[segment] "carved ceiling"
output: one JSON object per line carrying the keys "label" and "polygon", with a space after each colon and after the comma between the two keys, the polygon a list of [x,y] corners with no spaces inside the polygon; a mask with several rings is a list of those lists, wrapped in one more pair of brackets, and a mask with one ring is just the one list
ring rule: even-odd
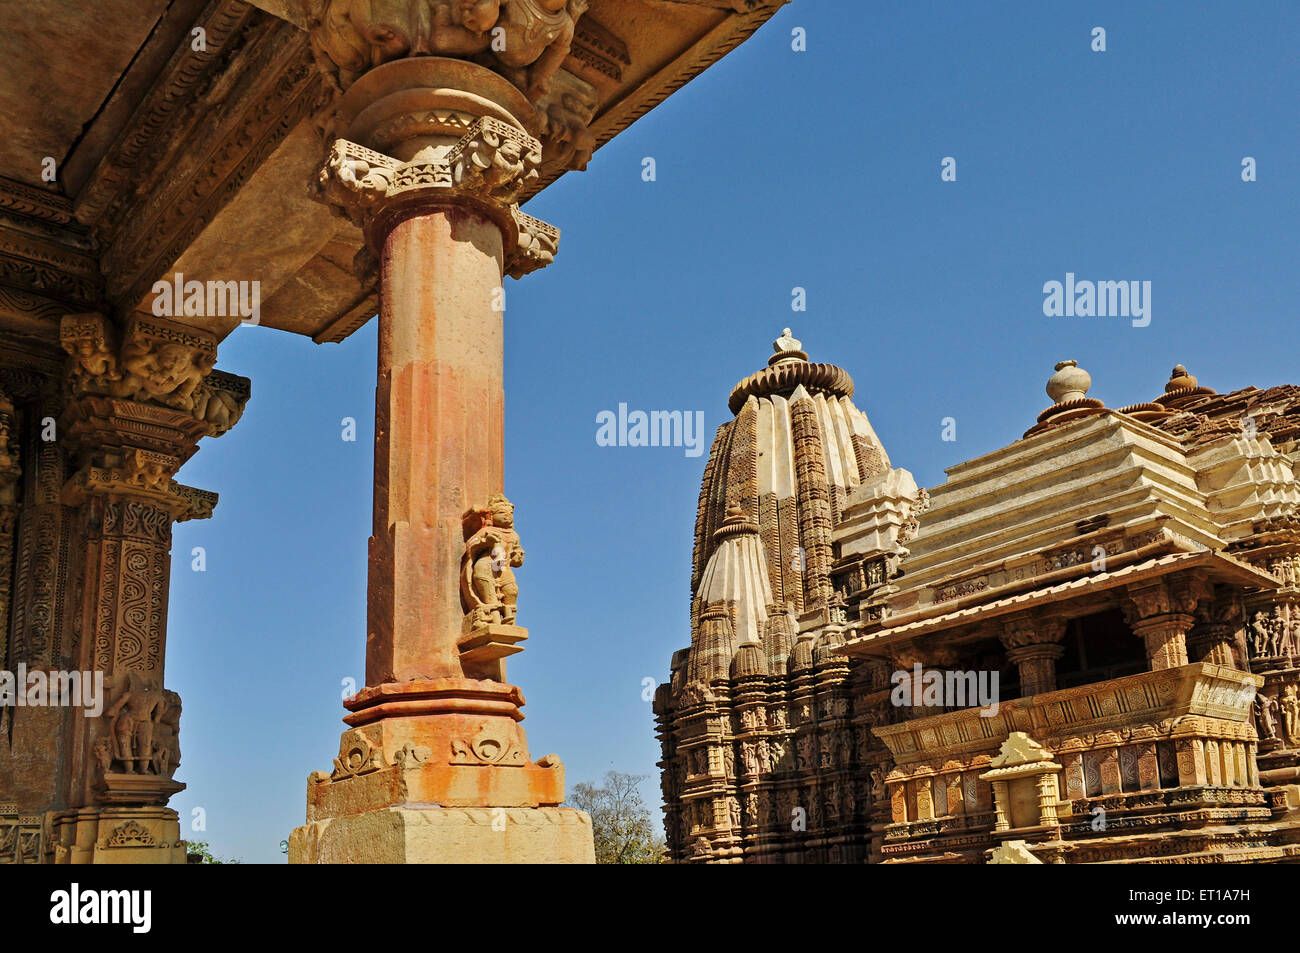
{"label": "carved ceiling", "polygon": [[[358,229],[311,199],[307,186],[325,150],[319,130],[332,90],[305,30],[316,24],[328,0],[117,0],[110,30],[93,6],[47,3],[37,15],[11,18],[0,40],[0,113],[5,119],[0,155],[0,327],[39,350],[56,348],[59,315],[99,309],[121,324],[132,312],[148,310],[154,282],[179,270],[187,279],[260,281],[261,324],[327,341],[342,340],[377,309],[373,289],[353,272],[353,259],[362,243]],[[786,0],[592,0],[576,22],[574,39],[551,83],[550,102],[565,96],[563,116],[586,126],[571,135],[553,135],[531,196],[572,168],[582,168],[585,157],[742,41],[774,14]],[[332,0],[353,19],[403,7],[397,0]],[[184,318],[222,338],[238,325],[238,316]],[[41,182],[41,159],[49,154],[58,160],[58,185]]]}

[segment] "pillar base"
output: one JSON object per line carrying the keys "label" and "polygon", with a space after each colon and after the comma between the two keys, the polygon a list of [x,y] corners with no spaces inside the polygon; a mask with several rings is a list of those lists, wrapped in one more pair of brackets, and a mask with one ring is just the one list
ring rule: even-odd
{"label": "pillar base", "polygon": [[289,863],[305,864],[360,863],[402,864],[428,863],[487,864],[590,864],[595,862],[591,822],[586,812],[565,808],[452,808],[394,806],[345,817],[316,821],[293,830],[289,843]]}
{"label": "pillar base", "polygon": [[164,807],[102,807],[56,813],[52,820],[53,861],[58,864],[187,864],[187,847],[181,837],[177,811]]}
{"label": "pillar base", "polygon": [[368,687],[344,703],[350,712],[332,773],[314,772],[308,780],[306,825],[293,831],[290,843],[290,863],[375,863],[476,862],[493,863],[594,862],[591,822],[584,812],[560,808],[565,792],[564,767],[555,754],[531,760],[521,725],[523,697],[518,688],[498,681],[443,677]]}

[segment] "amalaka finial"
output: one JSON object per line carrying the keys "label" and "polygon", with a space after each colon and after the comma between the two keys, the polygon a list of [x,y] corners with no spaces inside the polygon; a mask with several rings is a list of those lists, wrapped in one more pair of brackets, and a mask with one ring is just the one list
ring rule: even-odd
{"label": "amalaka finial", "polygon": [[1184,365],[1178,364],[1173,368],[1168,382],[1165,387],[1165,392],[1170,393],[1186,389],[1198,387],[1198,379],[1190,374]]}

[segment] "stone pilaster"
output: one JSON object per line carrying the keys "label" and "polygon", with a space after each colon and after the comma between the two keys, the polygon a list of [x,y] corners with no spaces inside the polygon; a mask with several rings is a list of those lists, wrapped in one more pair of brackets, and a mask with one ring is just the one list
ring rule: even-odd
{"label": "stone pilaster", "polygon": [[237,422],[249,393],[248,380],[212,370],[217,341],[205,332],[161,319],[136,317],[129,321],[119,344],[116,326],[100,315],[77,315],[63,319],[61,341],[73,360],[69,383],[71,395],[57,423],[59,446],[70,466],[58,500],[68,513],[78,513],[75,558],[80,574],[73,624],[80,635],[73,657],[81,671],[103,676],[106,697],[100,717],[74,718],[68,743],[72,761],[69,810],[53,817],[54,860],[68,863],[186,862],[176,814],[164,805],[183,785],[171,779],[179,762],[180,697],[165,687],[166,623],[173,521],[211,516],[216,494],[179,485],[173,475],[196,450],[199,438],[222,434]]}

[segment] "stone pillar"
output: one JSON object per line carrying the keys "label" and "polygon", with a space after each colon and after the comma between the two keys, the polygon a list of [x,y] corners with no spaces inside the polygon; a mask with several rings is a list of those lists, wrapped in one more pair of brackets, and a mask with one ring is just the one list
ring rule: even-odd
{"label": "stone pillar", "polygon": [[559,231],[519,211],[518,197],[538,176],[543,146],[529,131],[536,109],[513,83],[484,66],[435,55],[386,62],[354,80],[336,103],[333,140],[319,174],[319,197],[362,228],[367,245],[357,264],[363,271],[377,262],[380,291],[373,534],[370,540],[366,687],[344,703],[349,712],[334,771],[309,778],[307,822],[290,836],[290,862],[591,862],[594,858],[589,817],[557,806],[564,800],[564,768],[554,755],[532,761],[520,723],[523,694],[505,681],[505,657],[520,650],[528,631],[515,624],[517,586],[512,572],[525,558],[503,490],[503,276],[519,277],[552,261]]}
{"label": "stone pillar", "polygon": [[136,316],[128,321],[119,348],[116,327],[99,314],[65,316],[60,327],[62,344],[73,358],[69,400],[56,424],[59,443],[71,466],[59,502],[79,514],[72,557],[80,572],[79,603],[73,610],[81,638],[69,651],[81,672],[104,678],[104,706],[99,717],[73,718],[68,735],[70,808],[52,817],[53,860],[59,863],[186,863],[177,814],[165,805],[184,785],[171,780],[180,760],[181,699],[165,687],[166,623],[173,521],[211,516],[217,495],[178,484],[172,476],[195,451],[200,437],[221,435],[237,421],[249,396],[248,380],[212,370],[217,342],[209,333],[161,319]]}
{"label": "stone pillar", "polygon": [[1129,586],[1122,608],[1127,622],[1143,641],[1150,669],[1156,671],[1188,665],[1186,634],[1194,622],[1197,605],[1210,596],[1209,586],[1197,576],[1177,576],[1170,579],[1162,578],[1152,583]]}
{"label": "stone pillar", "polygon": [[1067,621],[1058,617],[1041,617],[1025,615],[1004,623],[1000,638],[1007,651],[1007,658],[1019,667],[1021,697],[1027,697],[1056,690],[1056,662],[1065,652],[1061,643],[1065,634]]}

